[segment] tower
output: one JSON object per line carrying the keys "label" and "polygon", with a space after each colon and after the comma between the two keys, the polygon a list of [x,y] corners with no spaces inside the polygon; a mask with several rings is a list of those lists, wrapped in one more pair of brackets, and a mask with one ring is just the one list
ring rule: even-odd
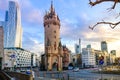
{"label": "tower", "polygon": [[21,19],[20,8],[17,2],[13,1],[9,1],[9,8],[7,12],[6,10],[5,23],[5,31],[4,29],[5,37],[5,47],[22,47],[22,34]]}
{"label": "tower", "polygon": [[102,41],[101,44],[101,50],[107,52],[108,53],[107,45],[106,41]]}
{"label": "tower", "polygon": [[81,54],[81,39],[79,39],[79,44],[75,44],[75,53],[77,54]]}
{"label": "tower", "polygon": [[44,17],[44,26],[45,40],[45,44],[44,42],[45,46],[45,68],[48,70],[58,70],[62,69],[62,55],[63,51],[60,39],[60,21],[58,16],[55,12],[55,10],[53,6],[53,4],[51,1],[51,6],[49,11],[47,12],[46,13]]}

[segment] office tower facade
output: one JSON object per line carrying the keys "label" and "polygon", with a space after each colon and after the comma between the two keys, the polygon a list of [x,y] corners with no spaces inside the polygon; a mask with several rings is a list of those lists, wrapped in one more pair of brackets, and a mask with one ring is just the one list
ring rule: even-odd
{"label": "office tower facade", "polygon": [[76,54],[80,54],[81,52],[81,39],[79,39],[79,44],[75,44],[75,52]]}
{"label": "office tower facade", "polygon": [[31,66],[31,57],[32,53],[31,52],[21,48],[15,47],[10,47],[8,48],[4,48],[5,62],[5,68],[9,68],[13,69],[13,67],[24,68],[25,69],[26,67],[26,69]]}
{"label": "office tower facade", "polygon": [[108,53],[107,42],[106,41],[102,41],[101,44],[101,51],[106,52]]}
{"label": "office tower facade", "polygon": [[94,49],[90,48],[83,48],[82,51],[82,63],[83,67],[95,67],[96,65],[96,58]]}
{"label": "office tower facade", "polygon": [[110,64],[114,64],[115,63],[116,55],[116,50],[111,50],[110,53]]}
{"label": "office tower facade", "polygon": [[21,18],[20,9],[18,3],[13,1],[9,1],[9,8],[7,12],[6,10],[5,21],[5,31],[4,29],[5,37],[5,42],[4,46],[7,47],[22,47],[22,31],[21,22]]}
{"label": "office tower facade", "polygon": [[3,28],[4,27],[0,26],[0,70],[3,69],[4,65],[3,67],[4,61],[4,35]]}
{"label": "office tower facade", "polygon": [[45,60],[45,68],[48,70],[61,70],[62,68],[62,60],[63,50],[60,39],[60,22],[59,18],[55,12],[53,5],[53,3],[51,3],[51,6],[50,11],[47,12],[44,17],[44,25],[45,39],[45,57],[46,55]]}

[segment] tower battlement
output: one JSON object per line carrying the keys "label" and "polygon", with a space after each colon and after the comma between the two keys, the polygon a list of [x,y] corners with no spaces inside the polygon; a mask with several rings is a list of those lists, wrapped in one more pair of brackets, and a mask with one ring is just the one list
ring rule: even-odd
{"label": "tower battlement", "polygon": [[49,11],[47,12],[46,13],[44,17],[44,26],[48,25],[49,24],[59,25],[60,27],[60,20],[57,14],[56,14],[52,3],[51,2],[51,7]]}

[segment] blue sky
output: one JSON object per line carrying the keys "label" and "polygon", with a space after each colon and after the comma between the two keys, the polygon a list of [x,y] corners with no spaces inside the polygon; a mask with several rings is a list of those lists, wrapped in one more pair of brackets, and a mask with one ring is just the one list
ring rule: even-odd
{"label": "blue sky", "polygon": [[[119,54],[120,46],[120,40],[119,36],[120,32],[120,25],[119,25],[114,29],[112,29],[106,25],[100,25],[96,27],[93,31],[88,28],[88,26],[92,26],[93,25],[97,22],[102,20],[115,22],[119,20],[120,20],[120,18],[119,16],[116,20],[115,18],[120,10],[118,9],[119,5],[116,6],[118,7],[114,9],[116,10],[110,10],[112,11],[106,10],[109,8],[114,4],[110,2],[108,3],[103,3],[92,7],[88,4],[89,2],[89,0],[53,0],[53,5],[54,3],[55,10],[59,17],[61,22],[61,38],[62,44],[67,46],[73,53],[74,51],[74,47],[75,43],[78,43],[78,39],[81,38],[82,49],[84,46],[85,48],[87,44],[91,44],[93,49],[94,48],[100,50],[100,43],[102,40],[106,40],[108,44],[109,51],[114,49],[115,51],[116,49]],[[43,17],[46,11],[50,10],[51,0],[14,0],[17,1],[20,6],[21,12],[22,23],[23,31],[23,48],[39,54],[44,51],[44,36]],[[8,8],[8,1],[10,0],[0,0],[0,21],[4,20],[5,12]]]}

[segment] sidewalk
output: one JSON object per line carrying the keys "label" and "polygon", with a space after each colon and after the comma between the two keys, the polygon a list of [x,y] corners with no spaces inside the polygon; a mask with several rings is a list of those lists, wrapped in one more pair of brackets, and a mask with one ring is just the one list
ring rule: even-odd
{"label": "sidewalk", "polygon": [[33,80],[59,80],[57,79],[53,79],[42,77],[35,77],[35,79]]}

